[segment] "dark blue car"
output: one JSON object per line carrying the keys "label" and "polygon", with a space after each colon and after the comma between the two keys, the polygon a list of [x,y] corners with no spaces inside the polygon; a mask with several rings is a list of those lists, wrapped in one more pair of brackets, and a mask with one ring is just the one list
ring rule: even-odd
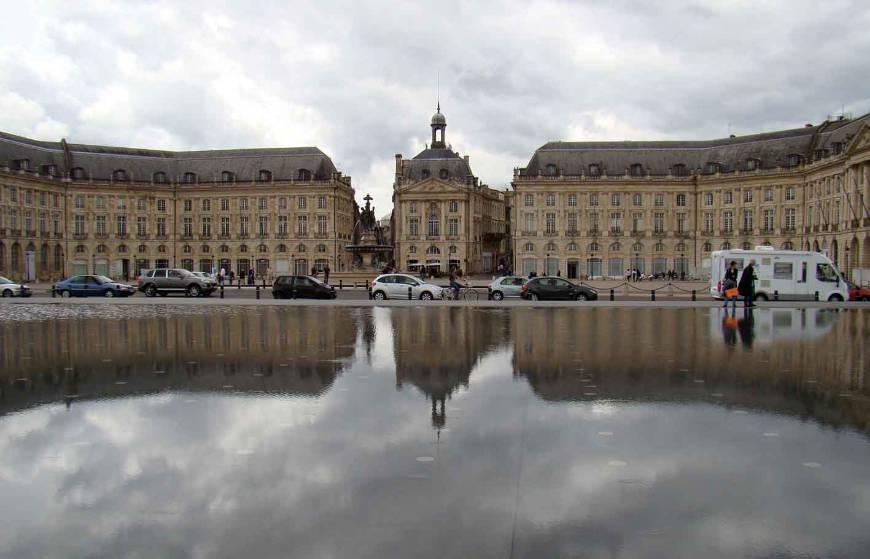
{"label": "dark blue car", "polygon": [[117,282],[107,277],[98,275],[77,275],[61,281],[55,284],[55,290],[61,297],[82,296],[122,297],[132,295],[137,291],[133,286]]}

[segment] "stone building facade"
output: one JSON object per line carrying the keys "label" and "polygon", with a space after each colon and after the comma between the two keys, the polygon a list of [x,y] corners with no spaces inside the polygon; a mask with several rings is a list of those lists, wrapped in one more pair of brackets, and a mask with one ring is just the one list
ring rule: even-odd
{"label": "stone building facade", "polygon": [[416,270],[422,265],[435,268],[445,272],[454,267],[459,267],[468,273],[492,272],[506,255],[508,232],[505,217],[504,193],[482,184],[472,172],[468,156],[459,156],[445,141],[446,119],[440,111],[440,105],[431,120],[432,143],[412,159],[404,159],[397,153],[393,199],[393,220],[394,258],[399,269]]}
{"label": "stone building facade", "polygon": [[673,271],[703,278],[709,271],[711,251],[729,248],[753,248],[764,243],[778,248],[826,251],[844,272],[870,267],[870,114],[856,119],[842,118],[796,129],[709,141],[597,142],[549,142],[537,150],[525,168],[515,169],[510,209],[515,271],[522,273],[561,274],[570,278],[597,277],[621,277],[629,267],[647,274]]}
{"label": "stone building facade", "polygon": [[303,273],[329,265],[333,271],[345,269],[350,261],[343,248],[350,243],[355,219],[352,180],[336,170],[330,158],[317,148],[286,148],[174,152],[36,141],[0,132],[0,275],[18,279],[47,281],[75,274],[96,273],[118,278],[135,278],[140,270],[155,267],[177,267],[210,272],[222,268],[244,276],[250,268],[263,279],[294,270]]}

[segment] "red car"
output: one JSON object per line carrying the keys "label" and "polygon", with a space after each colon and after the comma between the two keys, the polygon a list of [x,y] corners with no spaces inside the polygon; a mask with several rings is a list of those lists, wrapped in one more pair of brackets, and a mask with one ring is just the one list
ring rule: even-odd
{"label": "red car", "polygon": [[859,286],[851,282],[847,282],[849,290],[849,301],[870,301],[870,287]]}

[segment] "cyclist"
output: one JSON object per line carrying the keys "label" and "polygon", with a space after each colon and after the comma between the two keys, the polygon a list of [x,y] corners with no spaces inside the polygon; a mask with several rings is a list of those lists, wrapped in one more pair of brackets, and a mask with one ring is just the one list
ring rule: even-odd
{"label": "cyclist", "polygon": [[454,295],[454,299],[458,299],[461,286],[459,282],[459,278],[461,277],[461,271],[457,267],[453,267],[450,271],[449,277],[450,287],[453,291]]}

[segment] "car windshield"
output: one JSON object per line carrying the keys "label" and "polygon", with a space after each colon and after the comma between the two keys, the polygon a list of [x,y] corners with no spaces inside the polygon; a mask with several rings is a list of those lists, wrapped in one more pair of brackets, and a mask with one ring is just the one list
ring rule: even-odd
{"label": "car windshield", "polygon": [[105,276],[98,275],[96,276],[92,276],[100,283],[111,283],[114,281],[113,280]]}
{"label": "car windshield", "polygon": [[4,277],[0,277],[0,284],[11,284],[12,282]]}
{"label": "car windshield", "polygon": [[312,276],[307,276],[309,280],[310,280],[314,283],[320,285],[325,285],[324,282],[323,282],[317,278]]}

